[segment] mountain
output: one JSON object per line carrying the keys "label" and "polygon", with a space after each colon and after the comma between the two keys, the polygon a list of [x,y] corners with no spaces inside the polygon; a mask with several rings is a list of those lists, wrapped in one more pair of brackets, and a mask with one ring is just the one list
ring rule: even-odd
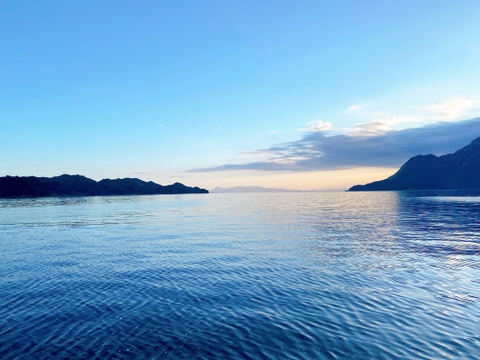
{"label": "mountain", "polygon": [[47,185],[42,182],[37,178],[32,176],[28,177],[15,177],[7,176],[5,177],[0,177],[0,198],[9,197],[18,197],[27,195],[30,196],[50,196],[52,192]]}
{"label": "mountain", "polygon": [[164,186],[151,182],[147,182],[134,178],[117,179],[113,180],[109,179],[104,179],[98,182],[81,175],[63,175],[51,178],[43,177],[23,177],[13,176],[0,177],[0,197],[15,197],[70,196],[92,196],[115,195],[137,195],[170,194],[203,193],[208,193],[208,190],[195,187],[189,187],[180,183]]}
{"label": "mountain", "polygon": [[293,190],[277,188],[268,188],[257,186],[237,186],[235,187],[231,187],[225,188],[221,187],[217,187],[212,190],[212,193],[252,193],[273,192],[298,192],[301,190]]}
{"label": "mountain", "polygon": [[411,158],[392,176],[384,180],[378,181],[364,185],[356,185],[349,189],[349,191],[403,190],[428,189],[475,189],[480,188],[480,138],[477,138],[468,145],[452,154],[449,154],[438,157],[432,154],[426,155],[419,155]]}
{"label": "mountain", "polygon": [[102,189],[96,181],[80,175],[68,175],[63,175],[50,178],[42,177],[38,178],[41,182],[45,184],[50,190],[52,195],[71,196],[87,196],[102,195]]}

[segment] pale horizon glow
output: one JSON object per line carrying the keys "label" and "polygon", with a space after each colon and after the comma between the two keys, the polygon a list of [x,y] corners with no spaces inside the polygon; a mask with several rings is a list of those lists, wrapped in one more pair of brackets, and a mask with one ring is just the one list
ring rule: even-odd
{"label": "pale horizon glow", "polygon": [[454,151],[480,136],[480,41],[478,34],[480,3],[472,0],[453,1],[439,0],[388,2],[348,0],[344,2],[292,1],[256,2],[187,1],[179,3],[148,0],[141,3],[111,1],[3,2],[0,6],[0,39],[3,45],[0,60],[0,152],[2,156],[0,175],[54,176],[64,174],[81,174],[94,179],[132,177],[164,184],[176,182],[211,189],[215,187],[256,186],[304,190],[341,189],[386,178],[413,155],[427,153],[442,154]]}

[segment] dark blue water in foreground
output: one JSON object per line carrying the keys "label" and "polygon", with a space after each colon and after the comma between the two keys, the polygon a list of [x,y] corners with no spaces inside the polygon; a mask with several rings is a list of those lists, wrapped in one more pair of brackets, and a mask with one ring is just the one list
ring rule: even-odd
{"label": "dark blue water in foreground", "polygon": [[477,194],[402,192],[340,193],[228,194],[165,196],[94,197],[0,200],[0,358],[5,359],[271,359],[415,359],[480,358],[480,198]]}

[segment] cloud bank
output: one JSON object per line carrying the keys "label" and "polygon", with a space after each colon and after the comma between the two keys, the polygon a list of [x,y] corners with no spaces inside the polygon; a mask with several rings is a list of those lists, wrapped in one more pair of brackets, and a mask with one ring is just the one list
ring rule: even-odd
{"label": "cloud bank", "polygon": [[268,149],[257,150],[267,158],[263,161],[241,164],[227,164],[215,167],[191,170],[198,172],[207,172],[233,170],[297,171],[331,170],[361,167],[399,167],[411,157],[420,154],[432,154],[440,155],[452,152],[466,145],[476,138],[480,136],[480,117],[466,121],[437,123],[422,127],[400,130],[390,130],[382,133],[385,124],[377,123],[371,124],[371,131],[364,131],[362,135],[350,134],[329,135],[327,131],[318,131],[322,128],[328,131],[329,127],[325,123],[311,124],[311,131],[306,133],[300,140],[276,145]]}

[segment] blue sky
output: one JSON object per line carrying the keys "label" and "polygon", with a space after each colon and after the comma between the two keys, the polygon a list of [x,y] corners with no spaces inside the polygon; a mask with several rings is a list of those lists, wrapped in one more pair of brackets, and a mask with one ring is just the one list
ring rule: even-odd
{"label": "blue sky", "polygon": [[216,186],[255,185],[304,189],[344,188],[390,175],[410,156],[420,153],[443,153],[453,151],[480,136],[480,50],[480,2],[472,1],[129,1],[0,1],[0,134],[1,174],[51,176],[63,173],[79,173],[98,180],[102,178],[137,177],[165,184],[175,181],[212,188]]}

